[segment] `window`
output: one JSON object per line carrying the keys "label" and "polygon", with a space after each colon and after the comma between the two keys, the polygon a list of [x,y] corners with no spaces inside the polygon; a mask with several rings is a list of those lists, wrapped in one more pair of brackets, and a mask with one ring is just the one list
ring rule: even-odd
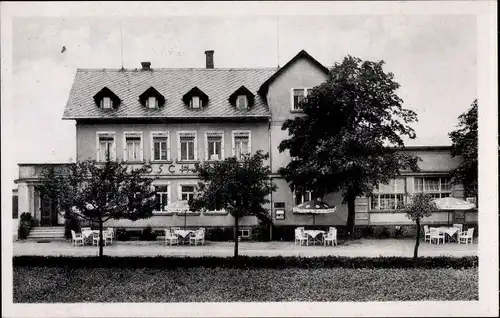
{"label": "window", "polygon": [[153,161],[166,161],[170,160],[170,154],[169,133],[167,132],[151,132],[152,148],[152,154],[151,156]]}
{"label": "window", "polygon": [[109,160],[114,160],[116,156],[115,155],[115,138],[114,133],[107,133],[101,132],[103,133],[97,132],[97,161],[102,162]]}
{"label": "window", "polygon": [[429,194],[432,198],[442,198],[451,196],[451,183],[449,178],[445,177],[414,177],[414,193],[425,193]]}
{"label": "window", "polygon": [[238,160],[242,160],[243,159],[243,155],[252,153],[251,152],[251,136],[249,131],[233,131],[233,155],[234,157],[235,155]]}
{"label": "window", "polygon": [[239,95],[237,96],[236,105],[237,109],[247,109],[248,107],[248,99],[246,95]]}
{"label": "window", "polygon": [[167,185],[157,185],[159,186],[155,186],[155,211],[166,211],[167,207],[170,202],[170,195],[169,186]]}
{"label": "window", "polygon": [[195,96],[194,95],[191,99],[190,103],[190,107],[196,109],[201,108],[202,106],[202,102],[200,98],[201,97]]}
{"label": "window", "polygon": [[110,109],[114,106],[113,105],[112,101],[110,97],[103,97],[101,101],[101,103],[100,107],[104,109]]}
{"label": "window", "polygon": [[311,200],[312,200],[312,192],[307,190],[305,191],[295,191],[293,194],[294,200],[294,204],[295,206]]}
{"label": "window", "polygon": [[157,108],[158,106],[158,101],[156,97],[153,96],[149,97],[146,101],[146,107],[149,108]]}
{"label": "window", "polygon": [[205,158],[208,160],[220,160],[224,158],[223,151],[223,132],[206,132],[205,135],[206,144],[205,153]]}
{"label": "window", "polygon": [[404,205],[406,200],[405,183],[405,178],[397,178],[395,179],[391,179],[388,184],[379,184],[376,189],[374,189],[373,193],[370,198],[371,206],[370,204],[371,210],[392,210],[401,209]]}
{"label": "window", "polygon": [[307,88],[298,88],[296,89],[292,89],[292,111],[298,111],[302,110],[300,103],[304,101],[307,96],[312,90],[313,89]]}
{"label": "window", "polygon": [[188,201],[194,198],[195,186],[193,185],[182,185],[181,188],[180,197],[182,201]]}
{"label": "window", "polygon": [[248,230],[239,230],[239,237],[245,238],[249,238],[250,236],[250,230],[246,229]]}
{"label": "window", "polygon": [[125,146],[124,153],[124,160],[131,162],[138,162],[143,160],[142,151],[142,133],[138,132],[125,132],[124,135],[125,143],[124,141]]}
{"label": "window", "polygon": [[197,160],[197,149],[196,132],[179,132],[179,147],[178,151],[180,154],[180,161],[192,161]]}
{"label": "window", "polygon": [[275,202],[274,204],[274,208],[279,209],[284,209],[285,207],[285,202]]}

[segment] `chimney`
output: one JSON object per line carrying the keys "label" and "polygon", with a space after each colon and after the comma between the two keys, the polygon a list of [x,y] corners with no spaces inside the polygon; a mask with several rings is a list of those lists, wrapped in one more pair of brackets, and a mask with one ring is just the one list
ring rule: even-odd
{"label": "chimney", "polygon": [[207,50],[209,51],[205,51],[206,57],[206,68],[209,69],[213,69],[214,67],[214,57],[213,59],[214,51],[212,50]]}
{"label": "chimney", "polygon": [[142,70],[149,70],[151,69],[150,65],[151,67],[151,63],[149,62],[141,62],[142,68]]}

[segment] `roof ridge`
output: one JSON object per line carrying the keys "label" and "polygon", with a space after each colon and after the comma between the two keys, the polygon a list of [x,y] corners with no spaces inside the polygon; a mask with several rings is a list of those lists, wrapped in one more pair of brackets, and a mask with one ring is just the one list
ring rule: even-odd
{"label": "roof ridge", "polygon": [[222,71],[235,70],[242,71],[265,70],[278,70],[278,67],[254,67],[250,68],[215,68],[211,69],[203,68],[153,68],[150,70],[143,70],[140,68],[121,69],[117,68],[77,68],[77,71],[96,72],[108,71],[121,72],[132,72],[141,71],[145,72],[150,71],[171,71],[180,70],[187,71],[185,70],[202,71]]}

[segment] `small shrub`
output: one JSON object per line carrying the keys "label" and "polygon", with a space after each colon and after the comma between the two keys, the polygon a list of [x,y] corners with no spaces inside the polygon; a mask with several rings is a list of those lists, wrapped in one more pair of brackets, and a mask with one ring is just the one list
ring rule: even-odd
{"label": "small shrub", "polygon": [[20,221],[18,231],[18,239],[23,240],[27,238],[29,234],[33,222],[32,221],[31,213],[27,212],[23,212],[20,216]]}
{"label": "small shrub", "polygon": [[388,228],[385,226],[377,226],[379,227],[375,227],[374,234],[375,238],[380,239],[389,238],[390,236],[390,234]]}
{"label": "small shrub", "polygon": [[121,228],[120,228],[116,230],[116,237],[118,241],[126,241],[130,240],[130,234],[125,229]]}
{"label": "small shrub", "polygon": [[229,227],[230,228],[213,228],[206,230],[206,240],[213,241],[229,241],[233,240],[234,236],[233,232],[233,228]]}
{"label": "small shrub", "polygon": [[153,232],[151,227],[149,226],[144,229],[143,230],[140,236],[140,238],[141,240],[152,241],[156,240],[157,235],[156,232]]}

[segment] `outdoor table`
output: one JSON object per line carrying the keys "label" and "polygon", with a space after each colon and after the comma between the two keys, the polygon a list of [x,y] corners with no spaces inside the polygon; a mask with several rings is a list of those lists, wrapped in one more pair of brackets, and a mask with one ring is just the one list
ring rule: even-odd
{"label": "outdoor table", "polygon": [[315,237],[319,237],[320,234],[324,234],[325,232],[326,231],[318,230],[305,230],[304,233],[312,238],[313,245],[315,245],[316,242],[319,242],[321,245],[321,240],[318,238]]}
{"label": "outdoor table", "polygon": [[193,230],[175,230],[174,233],[176,235],[182,238],[178,241],[182,241],[186,242],[189,237],[190,234],[194,232]]}
{"label": "outdoor table", "polygon": [[88,242],[92,243],[93,233],[97,234],[100,232],[97,230],[84,230],[86,231],[82,231],[82,236],[84,240],[84,244],[86,242]]}
{"label": "outdoor table", "polygon": [[444,233],[446,237],[447,234],[450,238],[452,238],[455,242],[458,240],[452,237],[460,231],[460,229],[456,227],[438,227],[436,228],[440,233]]}

